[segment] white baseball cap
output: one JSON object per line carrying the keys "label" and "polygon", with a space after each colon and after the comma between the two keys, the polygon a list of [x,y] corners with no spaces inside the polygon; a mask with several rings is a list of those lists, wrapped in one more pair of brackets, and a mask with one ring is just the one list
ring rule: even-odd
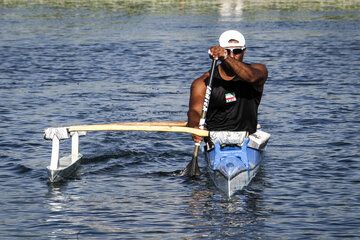
{"label": "white baseball cap", "polygon": [[[245,43],[245,39],[243,35],[239,32],[235,30],[229,30],[222,33],[219,38],[219,45],[222,47],[239,47],[243,49],[247,48],[246,47]],[[233,41],[232,40],[238,41],[238,43],[229,43],[229,41]]]}

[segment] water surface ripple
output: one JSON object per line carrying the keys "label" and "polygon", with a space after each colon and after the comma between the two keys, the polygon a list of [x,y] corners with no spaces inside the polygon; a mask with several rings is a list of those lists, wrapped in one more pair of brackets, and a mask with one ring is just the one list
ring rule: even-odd
{"label": "water surface ripple", "polygon": [[[41,4],[33,6],[0,7],[0,180],[1,184],[0,209],[0,239],[270,239],[350,239],[360,237],[360,155],[359,150],[360,110],[359,55],[360,55],[359,10],[310,11],[280,11],[276,8],[265,11],[239,11],[233,16],[214,11],[214,6],[208,11],[181,11],[130,14],[121,8],[112,10],[100,9],[53,7]],[[263,62],[269,69],[269,79],[266,85],[259,116],[263,129],[272,134],[264,162],[258,175],[250,185],[229,200],[212,185],[206,174],[195,180],[179,177],[179,173],[191,159],[193,144],[189,135],[172,133],[110,132],[94,132],[81,139],[82,165],[73,178],[58,184],[50,184],[47,179],[46,167],[50,160],[51,143],[43,140],[43,130],[47,127],[129,121],[185,121],[191,81],[211,67],[206,49],[216,44],[218,35],[225,29],[240,29],[247,38],[246,62]],[[61,151],[62,155],[69,151],[70,144],[64,141]],[[201,167],[204,172],[204,160],[200,158]]]}

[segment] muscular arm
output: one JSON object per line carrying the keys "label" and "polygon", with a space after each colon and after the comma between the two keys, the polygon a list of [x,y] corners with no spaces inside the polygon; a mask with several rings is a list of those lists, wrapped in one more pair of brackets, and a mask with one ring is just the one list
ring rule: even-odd
{"label": "muscular arm", "polygon": [[209,75],[209,73],[206,73],[197,79],[192,83],[190,93],[189,109],[188,114],[188,126],[191,127],[198,127],[202,111],[206,89],[205,81],[206,79]]}
{"label": "muscular arm", "polygon": [[[257,91],[263,91],[263,87],[268,76],[268,72],[266,66],[262,64],[257,63],[249,65],[242,62],[246,50],[242,53],[236,56],[232,53],[227,56],[225,48],[219,46],[215,46],[210,49],[210,56],[213,58],[218,59],[222,61],[221,68],[230,76],[236,75],[243,80],[248,82],[252,84]],[[226,75],[224,76],[225,73],[222,74],[220,70],[220,73],[226,81]],[[231,77],[228,79],[230,80],[233,78]]]}
{"label": "muscular arm", "polygon": [[262,64],[257,63],[249,65],[246,64],[242,62],[240,62],[233,58],[229,57],[222,61],[229,66],[237,76],[238,76],[245,81],[246,81],[252,84],[257,91],[263,91],[263,88],[266,80],[268,76],[268,72],[266,67]]}
{"label": "muscular arm", "polygon": [[[205,80],[209,77],[209,73],[206,73],[197,79],[192,83],[190,93],[190,97],[188,114],[188,126],[198,128],[199,126],[199,122],[201,117],[204,100],[206,91],[206,87]],[[195,142],[200,142],[202,141],[202,137],[201,137],[194,135],[192,137]]]}

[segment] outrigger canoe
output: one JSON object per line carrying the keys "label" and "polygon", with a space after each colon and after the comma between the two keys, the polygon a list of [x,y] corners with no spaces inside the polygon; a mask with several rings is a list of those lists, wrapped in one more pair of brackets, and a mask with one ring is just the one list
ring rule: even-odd
{"label": "outrigger canoe", "polygon": [[[214,147],[205,151],[205,157],[209,174],[217,187],[229,196],[233,195],[237,191],[241,189],[248,184],[255,175],[263,158],[263,152],[271,135],[260,130],[249,136],[244,132],[211,132],[204,130],[194,128],[186,127],[187,122],[133,122],[129,123],[117,123],[107,124],[85,125],[45,129],[44,139],[52,140],[52,149],[50,165],[47,168],[50,182],[57,182],[67,178],[72,175],[79,165],[82,154],[79,153],[79,136],[85,136],[88,131],[149,131],[172,132],[180,132],[194,134],[204,137],[209,137],[214,144]],[[59,154],[60,146],[60,140],[63,140],[72,138],[71,154],[60,158]]]}

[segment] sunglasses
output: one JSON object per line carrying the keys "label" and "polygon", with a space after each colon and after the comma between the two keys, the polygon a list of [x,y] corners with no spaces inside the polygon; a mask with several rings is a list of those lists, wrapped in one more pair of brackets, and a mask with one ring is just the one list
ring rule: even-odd
{"label": "sunglasses", "polygon": [[244,49],[240,48],[226,48],[227,53],[230,54],[232,52],[235,54],[233,55],[241,54],[242,53]]}

